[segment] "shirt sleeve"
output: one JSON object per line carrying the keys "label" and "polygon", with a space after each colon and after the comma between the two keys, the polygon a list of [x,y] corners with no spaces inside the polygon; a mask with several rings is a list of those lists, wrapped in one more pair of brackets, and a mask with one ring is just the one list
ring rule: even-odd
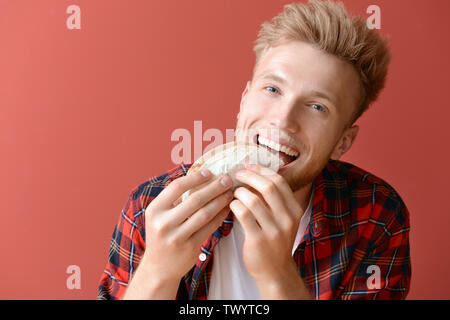
{"label": "shirt sleeve", "polygon": [[397,196],[393,194],[392,198],[388,198],[382,207],[373,209],[374,213],[370,223],[374,226],[371,239],[366,241],[366,245],[368,249],[359,262],[352,273],[352,277],[347,283],[345,287],[337,298],[347,300],[351,299],[382,300],[386,300],[405,299],[409,291],[410,286],[411,272],[409,234],[410,229],[409,220],[409,214],[408,210],[401,199]]}
{"label": "shirt sleeve", "polygon": [[102,300],[112,300],[121,299],[125,291],[131,277],[138,265],[145,249],[144,218],[145,207],[141,203],[138,191],[142,189],[138,187],[132,191],[122,211],[117,224],[114,229],[110,243],[107,264],[101,276],[98,288],[97,299]]}

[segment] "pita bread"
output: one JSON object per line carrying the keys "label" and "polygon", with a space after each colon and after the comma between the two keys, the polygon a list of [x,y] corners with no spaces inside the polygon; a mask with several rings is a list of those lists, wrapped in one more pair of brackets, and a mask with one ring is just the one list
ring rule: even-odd
{"label": "pita bread", "polygon": [[[283,161],[264,147],[254,144],[235,141],[221,145],[209,151],[195,161],[188,171],[187,175],[205,168],[210,170],[215,177],[218,177],[224,174],[228,174],[233,182],[232,190],[243,185],[241,182],[235,179],[235,173],[240,170],[245,168],[245,163],[247,162],[261,165],[269,168],[276,172],[284,165]],[[183,194],[182,199],[184,201],[190,193],[203,186],[198,186],[200,187],[188,191]]]}

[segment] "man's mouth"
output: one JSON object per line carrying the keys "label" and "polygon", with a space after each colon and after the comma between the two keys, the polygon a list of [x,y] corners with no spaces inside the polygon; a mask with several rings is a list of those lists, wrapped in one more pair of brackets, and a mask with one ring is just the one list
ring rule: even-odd
{"label": "man's mouth", "polygon": [[259,145],[266,148],[272,153],[276,155],[285,163],[284,167],[295,160],[299,157],[299,152],[296,151],[291,148],[268,139],[262,136],[258,135],[256,136],[257,144]]}

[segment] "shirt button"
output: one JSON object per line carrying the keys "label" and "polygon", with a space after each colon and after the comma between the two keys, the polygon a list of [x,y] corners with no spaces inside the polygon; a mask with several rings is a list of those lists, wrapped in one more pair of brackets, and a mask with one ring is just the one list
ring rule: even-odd
{"label": "shirt button", "polygon": [[205,253],[201,253],[199,256],[200,261],[202,261],[202,262],[206,260],[207,257]]}
{"label": "shirt button", "polygon": [[322,229],[320,224],[316,221],[314,224],[314,231],[315,235],[319,235],[321,233]]}

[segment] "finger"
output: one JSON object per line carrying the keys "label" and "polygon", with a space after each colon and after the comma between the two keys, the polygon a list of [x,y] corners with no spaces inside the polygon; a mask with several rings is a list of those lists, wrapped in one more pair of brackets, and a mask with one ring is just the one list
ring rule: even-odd
{"label": "finger", "polygon": [[233,194],[231,190],[228,191],[209,202],[191,216],[184,222],[179,226],[178,231],[181,237],[189,238],[193,234],[202,228],[217,216],[224,208],[229,206],[228,205],[233,198]]}
{"label": "finger", "polygon": [[253,215],[248,208],[247,209],[241,201],[236,199],[231,202],[229,206],[231,210],[239,221],[247,234],[252,235],[259,235],[261,231],[261,228]]}
{"label": "finger", "polygon": [[260,175],[260,174],[250,170],[241,170],[236,173],[236,179],[246,184],[259,192],[262,196],[270,208],[273,213],[285,212],[286,208],[284,204],[284,200],[276,184],[265,176]]}
{"label": "finger", "polygon": [[171,218],[174,224],[179,225],[185,220],[192,215],[198,210],[205,206],[208,202],[230,189],[232,185],[232,181],[230,177],[224,175],[198,190],[187,197],[186,200],[173,209],[173,215]]}
{"label": "finger", "polygon": [[273,216],[269,211],[267,207],[263,204],[263,200],[257,195],[253,193],[244,187],[238,187],[234,193],[234,197],[240,201],[251,213],[263,230],[270,231],[274,229],[276,222]]}
{"label": "finger", "polygon": [[300,206],[295,198],[291,188],[287,182],[282,176],[266,167],[256,164],[250,164],[246,167],[250,170],[260,174],[264,177],[271,180],[278,188],[282,197],[284,201],[284,205],[288,208],[289,212],[293,214],[295,219],[299,219],[303,213]]}
{"label": "finger", "polygon": [[209,170],[204,169],[185,176],[178,178],[171,182],[168,186],[164,188],[162,192],[151,202],[154,207],[162,208],[166,209],[171,208],[176,200],[181,197],[183,193],[210,180],[213,176]]}
{"label": "finger", "polygon": [[178,205],[182,202],[182,197],[178,197],[180,198],[177,198],[173,204],[174,207]]}
{"label": "finger", "polygon": [[224,220],[230,212],[230,209],[228,205],[222,209],[213,219],[193,234],[191,236],[188,240],[189,241],[193,241],[197,243],[199,242],[203,243],[208,237],[220,227]]}

